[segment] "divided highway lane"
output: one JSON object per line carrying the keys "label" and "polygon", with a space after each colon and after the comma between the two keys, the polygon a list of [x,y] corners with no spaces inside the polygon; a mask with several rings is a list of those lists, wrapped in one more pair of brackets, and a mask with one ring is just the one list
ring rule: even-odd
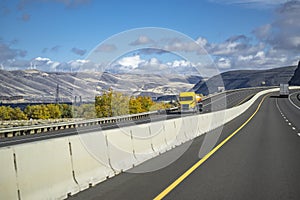
{"label": "divided highway lane", "polygon": [[210,98],[203,101],[203,113],[209,113],[207,112],[217,111],[230,108],[238,105],[243,103],[248,100],[257,93],[265,89],[261,88],[256,88],[254,89],[247,89],[243,90],[231,91],[221,94],[215,96]]}
{"label": "divided highway lane", "polygon": [[[291,117],[299,115],[299,111],[294,108],[288,107],[287,98],[277,98],[277,94],[266,99],[261,108],[249,123],[242,129],[226,144],[176,188],[167,195],[165,199],[182,199],[187,196],[190,199],[250,199],[300,199],[300,192],[299,188],[300,180],[300,162],[299,158],[300,146],[300,138],[297,134],[299,130],[294,130],[284,118],[281,114],[281,112],[285,113]],[[299,125],[299,117],[298,122],[294,122]]]}
{"label": "divided highway lane", "polygon": [[[72,128],[63,130],[51,131],[45,133],[13,137],[9,138],[0,138],[0,147],[15,145],[23,143],[31,142],[49,139],[68,136],[78,134],[79,131],[81,135],[82,134],[95,131],[117,128],[121,126],[129,126],[139,124],[152,122],[162,120],[166,120],[171,119],[188,116],[193,114],[174,114],[170,115],[154,115],[149,118],[142,119],[129,122],[114,124],[107,124],[77,128]],[[220,110],[232,107],[244,102],[249,99],[258,92],[264,89],[260,88],[256,88],[254,89],[247,89],[243,90],[231,91],[221,94],[219,94],[211,98],[204,100],[203,104],[204,106],[204,111],[201,113],[208,113],[208,112]]]}
{"label": "divided highway lane", "polygon": [[292,92],[289,96],[289,100],[291,103],[291,104],[300,109],[300,91],[295,91],[297,92]]}
{"label": "divided highway lane", "polygon": [[[258,109],[258,105],[262,98],[255,102],[256,103],[242,115],[225,125],[218,142],[219,144],[232,133],[237,132],[234,136],[210,157],[193,171],[191,168],[195,163],[199,163],[198,153],[203,142],[204,136],[201,136],[194,140],[189,149],[178,159],[170,165],[162,169],[151,172],[138,174],[128,173],[123,173],[98,185],[87,190],[79,193],[69,198],[70,200],[89,199],[150,199],[164,197],[164,199],[262,199],[276,200],[277,199],[300,199],[300,161],[299,157],[300,147],[300,138],[297,134],[297,130],[293,130],[283,117],[281,112],[288,117],[293,118],[292,113],[298,116],[299,110],[288,106],[288,99],[281,98],[277,98],[278,93],[274,93],[272,97],[268,96]],[[160,158],[164,156],[170,155],[179,148],[178,147],[170,151],[141,165],[141,166],[154,163]],[[168,187],[177,180],[178,186],[172,188],[167,192],[162,192]],[[186,172],[188,172],[188,176],[184,179],[178,181],[178,177]],[[215,130],[206,134],[211,135],[215,134]],[[235,131],[240,127],[242,127],[239,131]],[[252,119],[248,120],[252,115]]]}
{"label": "divided highway lane", "polygon": [[276,101],[278,108],[281,111],[282,115],[282,116],[286,122],[290,127],[292,129],[295,131],[297,131],[297,133],[300,137],[300,101],[297,97],[298,94],[300,94],[300,91],[292,91],[289,97],[290,98],[281,98]]}

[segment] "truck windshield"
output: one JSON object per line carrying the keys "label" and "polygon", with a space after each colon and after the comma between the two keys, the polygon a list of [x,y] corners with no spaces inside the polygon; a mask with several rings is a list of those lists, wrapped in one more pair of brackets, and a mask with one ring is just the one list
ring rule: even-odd
{"label": "truck windshield", "polygon": [[188,96],[184,97],[179,97],[179,100],[182,101],[192,101],[193,99],[193,97],[191,96]]}

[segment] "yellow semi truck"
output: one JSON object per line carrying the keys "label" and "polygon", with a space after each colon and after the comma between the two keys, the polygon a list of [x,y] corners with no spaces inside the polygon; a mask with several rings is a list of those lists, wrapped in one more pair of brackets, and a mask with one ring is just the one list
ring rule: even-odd
{"label": "yellow semi truck", "polygon": [[181,92],[179,95],[180,111],[183,112],[201,112],[203,107],[202,102],[201,104],[202,99],[201,95],[197,94],[194,92]]}

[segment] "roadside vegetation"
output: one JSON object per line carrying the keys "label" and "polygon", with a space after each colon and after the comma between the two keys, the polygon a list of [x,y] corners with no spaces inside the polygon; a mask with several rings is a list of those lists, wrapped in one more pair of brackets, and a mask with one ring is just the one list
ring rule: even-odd
{"label": "roadside vegetation", "polygon": [[104,92],[101,96],[96,96],[95,101],[95,110],[96,116],[99,118],[104,117],[121,116],[119,115],[135,114],[145,112],[158,110],[163,109],[170,108],[171,106],[172,105],[168,104],[157,102],[152,101],[151,97],[145,96],[131,97],[123,94],[119,92],[109,91],[108,92]]}
{"label": "roadside vegetation", "polygon": [[72,118],[72,106],[65,104],[48,104],[44,105],[30,105],[26,107],[23,112],[20,108],[12,108],[9,106],[0,106],[0,120],[19,120],[40,119],[55,119],[68,118]]}
{"label": "roadside vegetation", "polygon": [[111,90],[103,93],[101,96],[95,96],[95,104],[84,104],[76,106],[72,105],[64,104],[53,104],[31,105],[27,106],[23,111],[19,108],[12,108],[8,106],[0,106],[0,120],[4,121],[7,120],[41,120],[54,119],[77,118],[83,118],[87,119],[108,117],[139,113],[157,110],[164,109],[171,107],[171,105],[163,103],[154,102],[150,97],[145,96],[131,97],[123,94],[119,92],[115,92]]}

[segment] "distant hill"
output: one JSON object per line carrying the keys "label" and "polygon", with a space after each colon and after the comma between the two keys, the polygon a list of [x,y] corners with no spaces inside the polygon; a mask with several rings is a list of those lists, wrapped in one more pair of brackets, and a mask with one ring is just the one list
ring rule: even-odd
{"label": "distant hill", "polygon": [[29,102],[55,102],[57,86],[58,86],[59,100],[65,102],[75,101],[75,95],[78,103],[81,97],[83,102],[93,101],[95,95],[101,94],[101,92],[109,90],[110,88],[116,91],[120,91],[129,95],[140,95],[159,96],[169,94],[177,94],[181,91],[185,91],[190,89],[202,78],[195,76],[184,76],[171,74],[167,75],[149,74],[117,74],[94,72],[80,72],[76,73],[66,72],[44,72],[36,70],[26,70],[10,71],[0,70],[0,101],[6,102],[12,100],[20,102],[24,101]]}
{"label": "distant hill", "polygon": [[218,87],[224,86],[226,90],[242,88],[262,86],[277,86],[281,83],[288,83],[291,78],[294,74],[296,66],[287,66],[289,67],[284,67],[265,70],[241,70],[224,72],[219,75],[214,76],[207,80],[208,81],[201,80],[194,86],[192,90],[206,95],[210,93],[218,92]]}
{"label": "distant hill", "polygon": [[298,65],[297,69],[296,69],[294,74],[289,82],[290,85],[296,85],[300,86],[300,62],[299,60]]}

